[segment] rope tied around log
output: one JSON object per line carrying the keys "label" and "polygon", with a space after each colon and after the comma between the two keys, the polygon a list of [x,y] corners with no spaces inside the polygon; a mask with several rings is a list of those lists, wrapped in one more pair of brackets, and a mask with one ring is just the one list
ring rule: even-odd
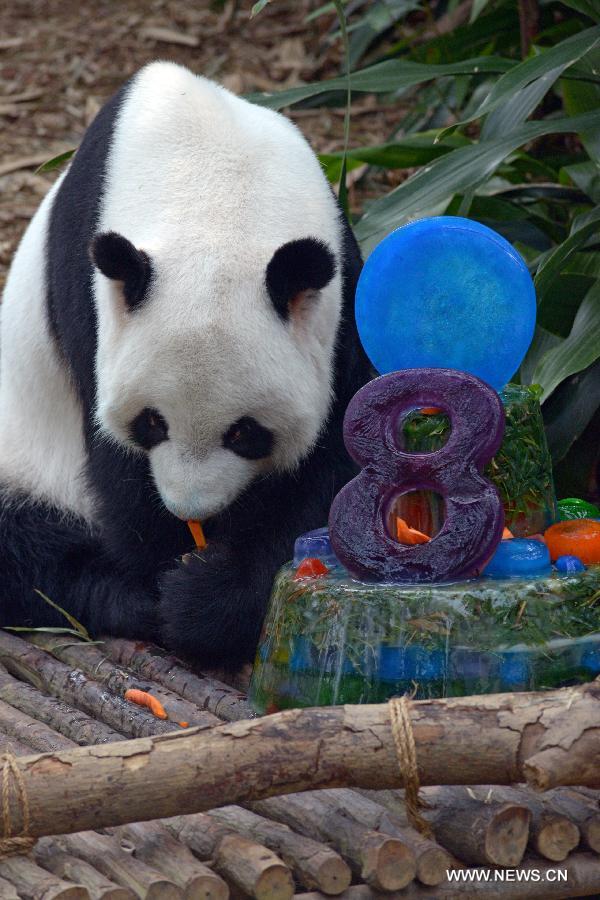
{"label": "rope tied around log", "polygon": [[400,772],[403,780],[405,793],[405,807],[410,824],[425,837],[432,837],[432,828],[418,810],[426,805],[420,800],[419,793],[420,783],[417,764],[416,748],[409,708],[410,698],[405,696],[391,698],[388,703],[390,712],[391,728],[399,765]]}
{"label": "rope tied around log", "polygon": [[[2,807],[3,831],[0,841],[0,860],[6,857],[28,853],[36,843],[36,839],[29,836],[30,816],[29,800],[23,778],[15,757],[11,752],[7,751],[0,756],[0,762],[2,769],[1,801]],[[21,835],[13,835],[13,824],[11,806],[13,795],[15,801],[20,804],[22,821]]]}

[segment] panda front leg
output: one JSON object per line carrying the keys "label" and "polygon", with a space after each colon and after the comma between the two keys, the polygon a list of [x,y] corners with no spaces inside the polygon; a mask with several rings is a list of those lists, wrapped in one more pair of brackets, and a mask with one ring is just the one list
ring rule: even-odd
{"label": "panda front leg", "polygon": [[45,600],[44,596],[73,616],[95,637],[107,633],[127,637],[151,640],[157,638],[157,594],[129,580],[108,559],[103,547],[95,538],[84,520],[49,505],[23,496],[15,496],[5,488],[0,505],[0,627],[69,627],[69,622],[62,613]]}
{"label": "panda front leg", "polygon": [[173,569],[164,574],[160,580],[160,604],[161,630],[160,643],[187,659],[193,659],[208,667],[221,665],[232,672],[253,659],[267,605],[271,582],[278,566],[265,560],[254,560],[254,565],[249,564],[246,557],[227,543],[212,542],[204,549],[185,554]]}

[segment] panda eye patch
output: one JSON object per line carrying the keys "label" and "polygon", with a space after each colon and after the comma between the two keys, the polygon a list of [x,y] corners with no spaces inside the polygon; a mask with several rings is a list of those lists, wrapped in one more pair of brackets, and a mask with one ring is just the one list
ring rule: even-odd
{"label": "panda eye patch", "polygon": [[150,408],[145,408],[132,422],[130,426],[130,430],[132,438],[139,446],[148,451],[159,444],[168,439],[168,427],[167,423],[163,417],[157,410]]}
{"label": "panda eye patch", "polygon": [[251,417],[243,417],[231,425],[222,437],[223,447],[230,450],[242,458],[256,460],[267,457],[271,454],[274,443],[274,434]]}

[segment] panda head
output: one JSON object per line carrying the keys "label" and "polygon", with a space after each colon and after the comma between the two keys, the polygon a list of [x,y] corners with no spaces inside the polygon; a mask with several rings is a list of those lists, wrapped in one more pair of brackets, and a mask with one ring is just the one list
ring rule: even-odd
{"label": "panda head", "polygon": [[258,476],[293,470],[313,447],[326,420],[331,400],[334,342],[340,315],[342,286],[338,246],[307,234],[277,245],[271,240],[250,248],[244,244],[190,255],[178,243],[158,240],[142,246],[114,230],[98,233],[91,246],[98,317],[98,345],[96,358],[97,424],[100,436],[133,452],[147,454],[155,484],[164,506],[181,519],[205,519],[222,511]]}

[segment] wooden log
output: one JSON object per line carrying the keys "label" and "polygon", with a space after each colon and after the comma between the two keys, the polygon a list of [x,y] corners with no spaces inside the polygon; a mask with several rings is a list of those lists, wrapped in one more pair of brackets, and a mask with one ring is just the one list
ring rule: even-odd
{"label": "wooden log", "polygon": [[69,883],[42,868],[32,859],[26,856],[14,856],[0,860],[0,877],[12,884],[21,900],[89,900],[90,896],[87,888],[80,884]]}
{"label": "wooden log", "polygon": [[198,815],[168,819],[165,823],[170,832],[185,844],[202,860],[210,860],[215,869],[228,881],[244,894],[263,900],[290,900],[294,892],[294,885],[291,871],[279,857],[267,848],[234,832],[206,815]]}
{"label": "wooden log", "polygon": [[53,839],[47,838],[41,838],[36,844],[33,851],[33,856],[38,864],[61,878],[85,885],[90,895],[90,900],[136,900],[137,895],[130,889],[116,884],[108,879],[88,863],[61,850]]}
{"label": "wooden log", "polygon": [[38,689],[15,678],[0,664],[0,698],[7,703],[81,745],[105,743],[125,740],[123,735],[72,706],[56,698],[43,693]]}
{"label": "wooden log", "polygon": [[[490,786],[467,787],[472,797],[482,803],[492,799],[498,802],[510,802],[526,806],[532,813],[529,837],[529,846],[541,855],[556,861],[563,860],[579,843],[579,830],[569,817],[557,810],[545,806],[545,795],[522,786],[518,788]],[[404,801],[402,791],[363,792],[372,795],[385,807],[394,811],[401,809]],[[454,805],[464,793],[464,787],[445,787],[443,795],[438,792],[438,803],[445,802],[449,808],[448,816],[451,816]],[[433,789],[434,794],[437,789],[423,788],[422,799],[427,802]]]}
{"label": "wooden log", "polygon": [[29,754],[33,750],[40,752],[49,752],[68,749],[74,746],[73,741],[59,734],[49,727],[5,702],[0,699],[0,729],[7,739],[13,738],[21,741],[23,747],[29,746]]}
{"label": "wooden log", "polygon": [[376,792],[360,792],[347,789],[324,790],[319,796],[328,796],[331,803],[343,808],[345,814],[370,829],[384,832],[403,841],[414,853],[416,864],[416,876],[422,883],[433,886],[442,882],[446,876],[446,870],[457,864],[452,855],[433,840],[425,838],[409,825],[401,803],[396,803],[397,811],[393,813],[375,801]]}
{"label": "wooden log", "polygon": [[73,669],[77,669],[93,680],[102,684],[116,696],[123,697],[127,689],[141,689],[154,695],[163,705],[174,728],[183,721],[191,725],[213,726],[220,723],[219,718],[209,711],[200,708],[194,703],[182,698],[172,691],[153,681],[139,676],[126,668],[117,666],[107,657],[105,647],[83,642],[75,642],[71,636],[67,641],[64,636],[44,633],[33,633],[27,640]]}
{"label": "wooden log", "polygon": [[123,850],[114,838],[90,831],[69,835],[63,835],[54,839],[58,847],[69,854],[80,858],[114,882],[133,891],[138,897],[142,897],[146,900],[180,900],[184,893],[174,881]]}
{"label": "wooden log", "polygon": [[[291,710],[254,720],[228,723],[208,730],[190,729],[156,737],[22,758],[17,761],[31,804],[31,835],[69,832],[189,813],[276,795],[332,787],[353,786],[381,789],[402,785],[390,725],[388,704]],[[534,782],[597,785],[600,781],[600,682],[552,692],[486,695],[478,697],[420,701],[413,703],[412,718],[421,783],[516,783],[531,775]],[[15,828],[21,827],[20,810],[14,809]],[[554,769],[543,768],[549,760]],[[557,746],[569,748],[558,753]]]}
{"label": "wooden log", "polygon": [[309,793],[259,801],[252,806],[258,813],[271,817],[308,836],[317,836],[320,840],[333,842],[355,874],[377,891],[399,891],[416,876],[416,863],[414,853],[404,842],[387,834],[367,828],[341,808],[337,800],[332,800],[328,794]]}
{"label": "wooden log", "polygon": [[540,797],[541,802],[545,804],[550,809],[567,816],[580,830],[582,845],[597,853],[600,853],[600,806],[598,802],[598,796],[590,793],[585,793],[577,789],[559,788],[548,792]]}
{"label": "wooden log", "polygon": [[14,885],[5,879],[0,877],[0,900],[20,900],[19,896]]}
{"label": "wooden log", "polygon": [[529,845],[536,852],[545,858],[556,862],[563,861],[578,846],[580,839],[580,831],[576,824],[566,815],[548,803],[542,795],[536,794],[526,788],[517,788],[493,786],[481,786],[467,789],[472,796],[477,796],[480,802],[521,803],[529,809],[532,815],[530,824]]}
{"label": "wooden log", "polygon": [[[596,857],[590,853],[577,852],[573,854],[557,868],[555,863],[538,859],[527,859],[522,862],[517,872],[513,870],[467,869],[468,880],[447,882],[436,886],[433,890],[414,881],[398,895],[398,900],[455,900],[459,898],[467,900],[544,900],[572,900],[576,897],[597,896],[600,892],[600,868]],[[349,887],[338,900],[381,900],[381,896],[365,885],[357,885]],[[326,896],[318,892],[296,894],[294,900],[326,900]],[[556,875],[558,871],[566,873],[566,881],[561,873],[559,881]]]}
{"label": "wooden log", "polygon": [[48,692],[73,705],[90,715],[96,717],[123,734],[136,737],[159,733],[165,734],[173,730],[173,724],[155,719],[151,714],[111,693],[101,684],[88,678],[79,670],[75,670],[25,641],[4,631],[0,631],[0,661],[10,673],[32,684],[40,690]]}
{"label": "wooden log", "polygon": [[432,825],[437,840],[458,858],[469,865],[490,865],[515,868],[522,860],[528,843],[531,812],[527,807],[519,803],[479,799],[470,788],[437,787],[428,789],[424,795],[427,806],[427,816]]}
{"label": "wooden log", "polygon": [[177,658],[153,645],[121,639],[109,639],[104,640],[104,648],[113,661],[130,668],[141,676],[163,685],[199,707],[210,711],[223,720],[232,721],[254,718],[255,714],[243,693],[216,679],[196,675],[187,670]]}
{"label": "wooden log", "polygon": [[137,858],[167,876],[184,891],[185,900],[228,900],[229,890],[225,881],[209,868],[198,860],[186,846],[175,839],[165,826],[159,822],[147,822],[122,826],[114,831],[123,849],[130,849]]}
{"label": "wooden log", "polygon": [[16,756],[32,755],[32,748],[6,735],[2,734],[0,736],[0,754],[11,753]]}
{"label": "wooden log", "polygon": [[272,821],[249,810],[234,806],[229,806],[209,812],[209,816],[247,838],[263,844],[279,855],[292,870],[297,881],[309,890],[315,889],[329,895],[341,894],[349,885],[351,880],[351,870],[338,853],[325,844],[299,834],[283,824]]}

